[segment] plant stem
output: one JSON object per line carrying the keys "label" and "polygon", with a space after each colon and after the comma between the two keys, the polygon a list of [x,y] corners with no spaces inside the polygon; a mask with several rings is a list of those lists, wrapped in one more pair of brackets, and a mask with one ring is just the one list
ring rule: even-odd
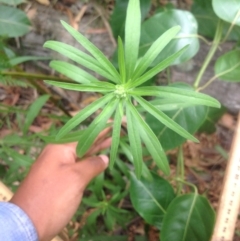
{"label": "plant stem", "polygon": [[[177,165],[177,173],[178,179],[184,181],[184,165],[183,154],[182,145],[181,145],[178,150]],[[178,185],[177,190],[177,195],[180,195],[182,190],[183,184],[181,181]]]}
{"label": "plant stem", "polygon": [[31,79],[38,79],[45,80],[43,79],[50,80],[50,79],[53,80],[68,82],[73,82],[70,79],[58,77],[56,76],[40,74],[36,74],[24,72],[18,72],[6,71],[2,71],[1,73],[0,71],[0,75],[15,77],[19,77]]}
{"label": "plant stem", "polygon": [[214,38],[213,43],[203,63],[202,67],[199,72],[197,76],[193,86],[197,89],[200,83],[202,77],[205,72],[205,71],[209,64],[217,49],[220,43],[221,38],[222,34],[222,22],[223,21],[219,20],[217,26],[217,27]]}

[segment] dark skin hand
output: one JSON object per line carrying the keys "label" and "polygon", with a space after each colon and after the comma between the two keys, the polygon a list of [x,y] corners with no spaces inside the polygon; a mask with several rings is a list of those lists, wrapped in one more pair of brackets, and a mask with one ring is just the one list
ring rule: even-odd
{"label": "dark skin hand", "polygon": [[30,171],[11,200],[11,202],[23,209],[30,218],[35,226],[40,241],[49,241],[65,227],[76,211],[81,201],[84,190],[88,183],[95,177],[106,169],[108,165],[108,157],[104,155],[96,156],[91,156],[95,153],[110,146],[111,142],[111,139],[102,140],[106,133],[106,129],[105,132],[101,133],[94,145],[88,153],[88,155],[80,161],[77,159],[76,152],[76,143],[64,144],[56,144],[47,145],[31,168]]}

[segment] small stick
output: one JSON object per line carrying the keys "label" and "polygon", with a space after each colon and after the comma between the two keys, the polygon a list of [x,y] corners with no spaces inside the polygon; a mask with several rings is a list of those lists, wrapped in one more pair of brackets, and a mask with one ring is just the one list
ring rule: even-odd
{"label": "small stick", "polygon": [[[0,180],[0,201],[9,201],[13,195],[13,194],[7,186],[5,186]],[[57,236],[50,241],[64,241],[59,237]]]}
{"label": "small stick", "polygon": [[232,241],[233,239],[236,223],[239,211],[240,201],[240,113],[239,113],[237,126],[235,132],[228,163],[224,179],[222,192],[219,204],[217,218],[215,226],[213,235],[211,241]]}

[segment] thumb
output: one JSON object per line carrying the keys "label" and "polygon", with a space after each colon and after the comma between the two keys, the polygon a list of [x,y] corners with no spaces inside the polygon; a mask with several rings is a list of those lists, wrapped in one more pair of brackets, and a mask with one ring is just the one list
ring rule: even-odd
{"label": "thumb", "polygon": [[75,164],[75,167],[81,177],[81,182],[85,188],[89,182],[95,177],[105,170],[107,167],[109,162],[109,158],[105,155],[98,155],[100,156],[95,156],[89,157],[86,159],[80,161]]}

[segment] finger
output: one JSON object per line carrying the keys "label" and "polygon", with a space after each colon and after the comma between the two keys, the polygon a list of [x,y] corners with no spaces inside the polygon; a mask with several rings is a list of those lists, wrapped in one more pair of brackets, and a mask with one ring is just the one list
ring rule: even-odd
{"label": "finger", "polygon": [[105,128],[104,130],[100,132],[100,133],[94,142],[94,145],[99,143],[100,142],[104,141],[102,140],[105,139],[109,132],[111,131],[112,127],[112,126],[109,127]]}
{"label": "finger", "polygon": [[96,145],[95,145],[88,151],[87,156],[90,155],[96,154],[97,153],[110,147],[112,142],[112,138],[110,137],[104,140],[100,143]]}
{"label": "finger", "polygon": [[96,156],[90,157],[75,164],[75,171],[79,172],[80,182],[83,186],[85,188],[88,183],[95,177],[102,172],[107,168],[109,162],[109,158],[105,155],[99,155],[101,156]]}

